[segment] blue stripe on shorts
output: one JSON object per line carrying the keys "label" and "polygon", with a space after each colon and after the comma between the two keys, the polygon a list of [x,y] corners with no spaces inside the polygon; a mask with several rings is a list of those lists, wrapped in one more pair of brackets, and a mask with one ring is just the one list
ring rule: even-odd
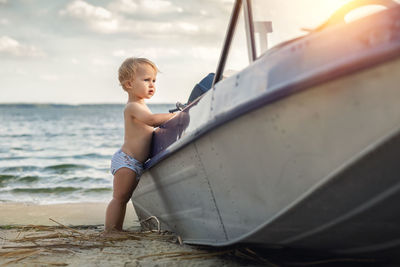
{"label": "blue stripe on shorts", "polygon": [[142,175],[143,169],[143,164],[134,158],[130,156],[125,153],[120,149],[113,155],[111,162],[111,172],[114,176],[119,169],[124,167],[128,168],[132,170],[136,173],[136,178],[138,181],[141,175]]}

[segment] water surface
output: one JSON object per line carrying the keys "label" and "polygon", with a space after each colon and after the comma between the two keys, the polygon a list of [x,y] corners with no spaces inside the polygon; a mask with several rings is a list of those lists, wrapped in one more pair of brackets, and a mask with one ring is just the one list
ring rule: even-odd
{"label": "water surface", "polygon": [[[108,201],[111,197],[112,179],[109,169],[111,156],[121,145],[123,141],[123,111],[124,105],[90,105],[4,104],[0,106],[0,202],[25,202],[42,204],[55,203],[86,202]],[[154,104],[149,106],[154,113],[166,112],[175,106],[172,104]]]}

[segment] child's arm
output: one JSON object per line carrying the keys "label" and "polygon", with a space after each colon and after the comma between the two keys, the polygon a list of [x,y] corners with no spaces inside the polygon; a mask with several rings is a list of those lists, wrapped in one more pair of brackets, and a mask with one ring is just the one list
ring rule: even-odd
{"label": "child's arm", "polygon": [[126,110],[130,116],[132,116],[150,126],[156,127],[162,124],[170,119],[175,116],[175,113],[164,113],[154,114],[149,111],[146,107],[140,104],[135,103],[131,103],[127,105]]}

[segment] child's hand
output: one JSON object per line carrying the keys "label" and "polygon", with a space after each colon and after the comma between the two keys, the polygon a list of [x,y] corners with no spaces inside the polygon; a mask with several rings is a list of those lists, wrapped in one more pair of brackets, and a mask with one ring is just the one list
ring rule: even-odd
{"label": "child's hand", "polygon": [[137,103],[129,103],[124,111],[128,113],[127,114],[125,114],[131,116],[140,121],[150,126],[156,127],[162,124],[170,119],[175,116],[175,114],[167,113],[154,114],[144,105]]}
{"label": "child's hand", "polygon": [[171,119],[177,115],[177,112],[172,112],[174,113],[168,113],[171,115],[170,119]]}

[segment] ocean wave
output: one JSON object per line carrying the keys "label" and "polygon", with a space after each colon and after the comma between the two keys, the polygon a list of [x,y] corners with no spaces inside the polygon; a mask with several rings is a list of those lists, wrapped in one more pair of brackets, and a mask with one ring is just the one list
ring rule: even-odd
{"label": "ocean wave", "polygon": [[[71,155],[67,154],[69,155],[63,155],[55,156],[51,155],[47,156],[36,156],[35,158],[39,159],[43,159],[48,160],[48,159],[52,160],[56,159],[57,160],[73,159],[81,159],[90,158],[91,154],[87,154]],[[93,157],[94,158],[95,158],[94,154]],[[86,157],[84,156],[89,155]],[[100,158],[99,156],[98,158]]]}
{"label": "ocean wave", "polygon": [[110,173],[110,167],[106,167],[108,168],[95,168],[96,170],[104,173]]}
{"label": "ocean wave", "polygon": [[56,165],[51,165],[43,168],[44,171],[49,171],[61,174],[72,170],[85,169],[91,168],[90,166],[78,164],[58,164]]}
{"label": "ocean wave", "polygon": [[40,180],[40,177],[38,176],[22,176],[24,177],[19,177],[16,179],[18,182],[31,183],[36,182]]}
{"label": "ocean wave", "polygon": [[15,182],[20,183],[31,183],[36,182],[40,180],[40,177],[38,176],[22,176],[22,177],[15,175],[0,175],[0,187],[7,184],[7,186]]}
{"label": "ocean wave", "polygon": [[103,142],[105,143],[101,143],[97,145],[96,144],[96,148],[114,148],[115,150],[116,151],[119,147],[120,145],[119,144],[117,145],[113,143],[107,142]]}
{"label": "ocean wave", "polygon": [[101,188],[92,188],[84,190],[84,193],[96,193],[107,192],[111,192],[112,190],[112,188],[110,187],[105,187]]}
{"label": "ocean wave", "polygon": [[76,176],[76,177],[56,179],[52,176],[45,175],[41,176],[35,175],[14,175],[2,174],[0,177],[0,188],[7,186],[8,187],[14,187],[19,186],[22,184],[30,184],[40,182],[44,182],[49,183],[47,182],[53,181],[53,183],[61,184],[65,186],[73,186],[79,184],[79,185],[84,184],[109,184],[110,182],[109,180],[101,177],[82,177]]}
{"label": "ocean wave", "polygon": [[0,172],[4,173],[17,172],[21,172],[32,171],[39,170],[40,168],[36,166],[33,166],[29,165],[27,166],[19,166],[7,167],[0,169]]}
{"label": "ocean wave", "polygon": [[51,188],[16,188],[9,190],[13,193],[25,193],[34,194],[53,193],[72,193],[78,191],[80,191],[84,188],[78,187],[55,187]]}
{"label": "ocean wave", "polygon": [[81,183],[85,182],[100,183],[106,183],[110,182],[106,179],[102,178],[83,177],[73,177],[71,178],[67,178],[63,180],[63,182],[68,183]]}
{"label": "ocean wave", "polygon": [[74,155],[73,158],[78,159],[87,159],[85,158],[94,159],[106,159],[110,158],[111,160],[112,155],[103,155],[96,153],[88,153],[86,154]]}
{"label": "ocean wave", "polygon": [[61,195],[66,193],[71,194],[79,192],[86,194],[87,193],[99,193],[112,192],[112,188],[110,187],[87,188],[68,186],[64,187],[61,186],[57,187],[35,188],[14,188],[6,191],[17,194],[59,194]]}
{"label": "ocean wave", "polygon": [[9,181],[15,178],[15,176],[13,175],[0,175],[0,186],[4,183]]}
{"label": "ocean wave", "polygon": [[37,156],[34,158],[39,159],[49,159],[53,160],[58,159],[56,160],[62,159],[69,158],[69,156]]}
{"label": "ocean wave", "polygon": [[17,156],[15,157],[4,157],[0,158],[0,161],[15,160],[27,159],[29,157]]}
{"label": "ocean wave", "polygon": [[5,135],[0,135],[0,137],[15,138],[26,137],[30,137],[30,138],[34,136],[30,134],[3,134]]}
{"label": "ocean wave", "polygon": [[15,177],[14,175],[0,174],[0,181],[5,180],[11,179]]}

